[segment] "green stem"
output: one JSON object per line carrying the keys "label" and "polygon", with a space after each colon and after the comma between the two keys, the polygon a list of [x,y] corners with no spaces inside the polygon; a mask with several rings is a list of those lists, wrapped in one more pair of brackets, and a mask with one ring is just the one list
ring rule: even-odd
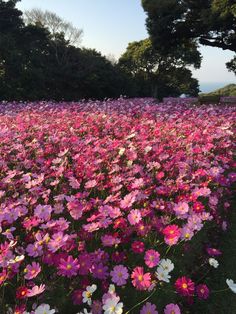
{"label": "green stem", "polygon": [[152,297],[157,290],[155,288],[154,290],[150,295],[140,302],[138,303],[129,310],[126,312],[124,313],[126,314],[130,313],[132,310],[139,306]]}

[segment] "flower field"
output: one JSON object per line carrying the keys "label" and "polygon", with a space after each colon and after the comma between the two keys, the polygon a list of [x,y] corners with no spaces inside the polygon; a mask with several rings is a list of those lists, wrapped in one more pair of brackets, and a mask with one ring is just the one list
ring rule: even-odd
{"label": "flower field", "polygon": [[[219,238],[221,232],[226,232],[232,209],[233,184],[236,180],[235,163],[233,158],[235,109],[234,105],[228,106],[181,104],[156,104],[153,99],[120,99],[104,101],[95,101],[76,103],[0,103],[0,304],[1,314],[10,313],[18,314],[25,313],[39,314],[68,313],[119,314],[124,313],[163,314],[195,313],[190,311],[199,304],[204,305],[215,288],[205,283],[205,275],[211,270],[215,272],[222,254]],[[225,278],[225,288],[229,294],[236,292],[235,278]]]}

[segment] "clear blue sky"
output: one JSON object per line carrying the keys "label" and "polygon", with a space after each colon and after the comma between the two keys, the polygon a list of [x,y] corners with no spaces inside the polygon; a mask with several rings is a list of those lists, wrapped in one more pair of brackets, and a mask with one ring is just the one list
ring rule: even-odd
{"label": "clear blue sky", "polygon": [[[106,55],[112,54],[117,58],[124,52],[129,42],[141,40],[148,36],[145,26],[145,14],[141,5],[141,0],[21,0],[17,7],[22,10],[31,9],[36,7],[45,10],[49,10],[54,12],[65,19],[71,22],[77,27],[83,29],[84,33],[82,42],[82,46],[95,49]],[[233,53],[229,51],[224,51],[220,49],[207,47],[201,49],[203,56],[202,69],[193,72],[195,77],[202,83],[208,82],[209,83],[235,83],[236,79],[234,74],[227,71],[225,63],[233,57]]]}

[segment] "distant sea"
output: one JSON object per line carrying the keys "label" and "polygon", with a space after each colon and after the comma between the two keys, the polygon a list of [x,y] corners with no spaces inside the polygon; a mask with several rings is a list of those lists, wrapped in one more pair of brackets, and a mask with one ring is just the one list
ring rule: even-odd
{"label": "distant sea", "polygon": [[236,84],[236,82],[216,82],[212,83],[204,82],[201,83],[200,81],[200,91],[203,93],[208,93],[220,88],[221,88],[229,84]]}

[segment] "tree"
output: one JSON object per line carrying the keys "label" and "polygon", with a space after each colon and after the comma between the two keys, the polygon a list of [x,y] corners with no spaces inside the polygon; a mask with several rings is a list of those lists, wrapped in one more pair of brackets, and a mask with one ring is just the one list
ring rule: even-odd
{"label": "tree", "polygon": [[82,38],[83,32],[81,29],[74,27],[71,23],[64,20],[56,14],[52,12],[45,10],[47,11],[43,11],[40,9],[33,9],[24,12],[24,20],[26,24],[27,25],[31,24],[34,25],[38,25],[42,27],[47,28],[51,34],[53,39],[57,38],[58,34],[63,34],[64,37],[67,42],[71,45],[75,46],[79,46]]}
{"label": "tree", "polygon": [[190,47],[198,47],[199,44],[236,51],[236,5],[235,0],[164,0],[142,0],[142,4],[144,9],[148,15],[146,22],[147,28],[154,46],[161,54],[169,53],[174,50],[179,49],[187,53]]}
{"label": "tree", "polygon": [[129,44],[126,51],[119,60],[119,65],[127,74],[131,74],[136,84],[137,92],[139,96],[152,96],[162,98],[169,95],[173,96],[177,96],[183,93],[194,95],[198,94],[198,81],[192,77],[191,71],[185,67],[188,65],[193,64],[197,65],[199,61],[198,55],[194,55],[195,57],[191,59],[188,55],[184,62],[180,57],[178,51],[175,56],[172,54],[168,54],[165,56],[161,55],[158,51],[154,49],[150,39],[146,39],[138,42],[133,42]]}
{"label": "tree", "polygon": [[229,69],[227,70],[234,72],[236,76],[236,55],[230,62],[226,63],[227,68]]}

